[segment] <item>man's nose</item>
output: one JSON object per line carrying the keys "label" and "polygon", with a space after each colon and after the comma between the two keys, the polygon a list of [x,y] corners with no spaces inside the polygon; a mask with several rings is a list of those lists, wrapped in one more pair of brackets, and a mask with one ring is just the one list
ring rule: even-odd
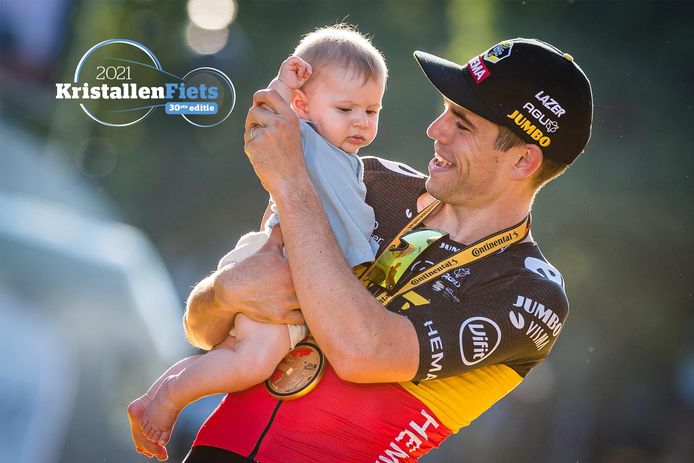
{"label": "man's nose", "polygon": [[446,113],[444,111],[438,118],[433,121],[427,129],[426,133],[428,137],[434,140],[445,143],[447,130],[445,124],[446,124],[445,117]]}

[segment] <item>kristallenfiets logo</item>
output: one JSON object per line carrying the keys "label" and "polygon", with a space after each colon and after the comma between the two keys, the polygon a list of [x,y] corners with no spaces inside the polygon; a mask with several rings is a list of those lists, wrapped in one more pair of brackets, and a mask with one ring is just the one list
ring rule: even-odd
{"label": "kristallenfiets logo", "polygon": [[87,115],[96,122],[111,127],[122,127],[131,125],[142,120],[157,108],[164,108],[166,114],[179,115],[191,124],[200,127],[210,127],[220,124],[231,114],[235,104],[235,89],[229,77],[220,70],[209,67],[196,68],[181,76],[165,70],[153,52],[140,43],[126,39],[110,39],[95,45],[84,54],[77,65],[72,82],[56,82],[56,100],[75,100]]}

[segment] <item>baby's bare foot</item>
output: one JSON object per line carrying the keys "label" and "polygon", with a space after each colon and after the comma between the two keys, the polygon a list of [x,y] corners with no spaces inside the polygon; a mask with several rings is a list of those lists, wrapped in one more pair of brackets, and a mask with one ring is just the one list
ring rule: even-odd
{"label": "baby's bare foot", "polygon": [[172,397],[171,390],[175,377],[169,377],[164,380],[152,400],[148,405],[141,421],[141,426],[143,434],[148,441],[163,446],[167,444],[178,415],[182,409],[182,406],[177,404]]}
{"label": "baby's bare foot", "polygon": [[168,459],[168,455],[166,449],[160,445],[147,440],[141,428],[141,421],[150,402],[149,397],[143,396],[132,402],[128,407],[128,418],[130,423],[132,439],[134,443],[137,452],[142,454],[149,458],[155,457],[160,461],[164,461]]}

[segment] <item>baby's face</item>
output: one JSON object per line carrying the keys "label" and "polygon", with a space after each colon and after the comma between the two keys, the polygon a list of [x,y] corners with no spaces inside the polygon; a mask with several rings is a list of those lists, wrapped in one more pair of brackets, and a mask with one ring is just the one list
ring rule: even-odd
{"label": "baby's face", "polygon": [[316,80],[310,83],[305,92],[308,100],[307,109],[308,118],[316,123],[318,131],[322,137],[334,145],[349,153],[355,153],[361,148],[370,144],[377,135],[379,115],[384,89],[383,83],[370,78],[365,84],[362,77],[334,66],[325,68],[315,75]]}

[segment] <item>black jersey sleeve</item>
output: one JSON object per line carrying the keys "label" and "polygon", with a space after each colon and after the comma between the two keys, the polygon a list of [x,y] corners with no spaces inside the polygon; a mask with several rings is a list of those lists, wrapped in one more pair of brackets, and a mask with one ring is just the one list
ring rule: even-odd
{"label": "black jersey sleeve", "polygon": [[531,368],[542,362],[552,348],[568,314],[568,303],[562,285],[530,272],[506,276],[472,291],[459,301],[436,299],[427,304],[411,307],[401,312],[414,324],[420,344],[420,364],[415,380],[429,380],[457,375],[480,367],[496,364],[505,364],[524,377]]}

